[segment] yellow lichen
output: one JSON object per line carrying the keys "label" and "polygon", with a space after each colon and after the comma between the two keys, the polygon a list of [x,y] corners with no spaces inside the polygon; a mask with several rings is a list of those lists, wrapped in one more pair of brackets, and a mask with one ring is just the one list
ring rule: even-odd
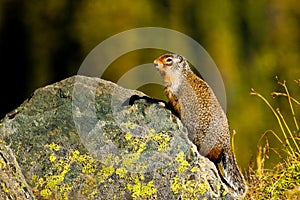
{"label": "yellow lichen", "polygon": [[156,142],[161,140],[162,138],[161,134],[156,134],[155,136],[154,134],[153,140]]}
{"label": "yellow lichen", "polygon": [[93,199],[95,196],[96,195],[98,194],[98,190],[96,189],[92,191],[88,196],[89,198]]}
{"label": "yellow lichen", "polygon": [[4,182],[1,182],[1,187],[3,191],[7,194],[9,194],[9,190]]}
{"label": "yellow lichen", "polygon": [[186,171],[190,165],[185,159],[184,156],[185,158],[184,151],[183,153],[182,151],[178,153],[176,157],[176,161],[179,163],[178,170],[181,174],[182,173]]}
{"label": "yellow lichen", "polygon": [[79,155],[77,159],[77,162],[80,163],[85,163],[88,158],[89,157],[85,154],[83,155]]}
{"label": "yellow lichen", "polygon": [[155,129],[152,129],[148,130],[148,132],[150,137],[155,134],[156,130],[155,132]]}
{"label": "yellow lichen", "polygon": [[32,174],[34,175],[31,177],[31,183],[35,184],[38,180],[38,176],[36,174]]}
{"label": "yellow lichen", "polygon": [[160,134],[155,134],[151,137],[153,140],[154,141],[158,144],[158,151],[169,151],[171,149],[170,145],[170,141],[171,139],[167,134],[163,133],[158,133]]}
{"label": "yellow lichen", "polygon": [[185,155],[182,151],[177,154],[176,159],[176,160],[178,164],[178,170],[179,174],[174,177],[171,181],[171,191],[175,194],[181,194],[181,198],[184,199],[198,199],[199,196],[202,195],[209,189],[209,185],[207,181],[203,182],[199,180],[190,179],[189,172],[188,174],[189,171],[193,173],[197,172],[197,167],[193,167],[188,171],[186,171],[190,168],[190,164],[185,160]]}
{"label": "yellow lichen", "polygon": [[50,190],[51,189],[44,189],[40,191],[40,194],[43,198],[48,199],[52,193]]}
{"label": "yellow lichen", "polygon": [[60,147],[60,146],[54,143],[50,143],[52,144],[49,144],[49,148],[55,151],[59,151]]}
{"label": "yellow lichen", "polygon": [[83,187],[81,189],[81,194],[87,195],[85,194],[92,194],[95,189],[97,186],[97,181],[94,177],[88,176],[87,176],[84,183]]}
{"label": "yellow lichen", "polygon": [[145,141],[141,140],[143,139],[138,138],[134,138],[131,142],[129,142],[130,147],[133,148],[134,151],[139,154],[143,152],[146,148],[146,144]]}
{"label": "yellow lichen", "polygon": [[31,179],[31,184],[34,185],[33,191],[37,192],[45,199],[68,199],[68,192],[72,190],[73,183],[66,181],[66,176],[71,169],[71,164],[78,161],[81,155],[77,149],[64,157],[60,157],[52,151],[59,151],[60,147],[53,143],[48,145],[47,145],[52,152],[50,154],[48,158],[51,164],[51,172],[45,173],[42,177],[38,177],[38,175],[34,174]]}
{"label": "yellow lichen", "polygon": [[76,150],[72,152],[72,155],[71,160],[73,161],[77,161],[80,155],[80,152],[77,150]]}
{"label": "yellow lichen", "polygon": [[[166,151],[170,150],[170,143],[171,139],[167,133],[155,133],[155,129],[150,129],[148,137],[138,137],[128,132],[123,135],[126,142],[125,147],[130,152],[117,156],[111,153],[99,160],[94,159],[90,154],[83,154],[78,150],[74,150],[67,153],[60,153],[60,146],[54,143],[47,145],[50,150],[47,158],[50,162],[51,171],[41,175],[32,175],[32,182],[34,186],[34,191],[38,191],[41,196],[46,199],[67,199],[69,193],[78,182],[81,182],[80,189],[81,194],[88,198],[92,199],[97,197],[99,186],[104,187],[109,187],[114,184],[114,174],[128,183],[124,189],[130,191],[133,198],[138,199],[153,199],[157,198],[157,191],[153,180],[146,179],[142,171],[147,167],[146,163],[140,162],[140,158],[143,152],[148,148],[157,147],[157,151]],[[203,187],[197,182],[187,181],[177,176],[171,181],[171,188],[175,195],[180,193],[192,196],[199,193]],[[190,168],[190,164],[186,161],[184,152],[179,152],[176,157],[176,161],[178,164],[178,172],[182,174]],[[73,172],[70,172],[71,167],[79,170],[79,175],[73,179],[69,177],[74,177]],[[123,124],[131,129],[134,129],[134,124],[128,123]],[[191,168],[190,172],[196,172],[197,168]],[[134,171],[138,173],[128,173],[128,171]]]}
{"label": "yellow lichen", "polygon": [[157,190],[154,184],[154,182],[153,180],[148,182],[147,184],[141,182],[139,178],[136,178],[134,182],[134,184],[127,184],[127,189],[132,192],[131,196],[136,199],[138,198],[138,199],[147,197],[151,197],[152,199],[156,199],[157,197]]}
{"label": "yellow lichen", "polygon": [[135,124],[131,122],[125,122],[127,123],[123,123],[121,124],[127,127],[127,128],[134,129],[135,128]]}
{"label": "yellow lichen", "polygon": [[50,162],[54,162],[56,159],[56,157],[54,153],[51,153],[51,155],[49,157]]}
{"label": "yellow lichen", "polygon": [[0,169],[6,169],[7,166],[5,162],[2,158],[1,156],[0,163]]}
{"label": "yellow lichen", "polygon": [[125,135],[125,137],[126,141],[127,141],[131,140],[132,136],[130,133],[131,132],[127,132]]}
{"label": "yellow lichen", "polygon": [[133,169],[136,168],[136,170],[138,170],[136,164],[140,157],[140,154],[138,153],[129,153],[131,154],[124,155],[123,158],[121,165],[124,166],[125,166],[130,169]]}
{"label": "yellow lichen", "polygon": [[38,184],[41,186],[44,184],[45,180],[43,178],[39,178],[38,180]]}
{"label": "yellow lichen", "polygon": [[209,188],[209,184],[206,182],[202,183],[198,180],[185,180],[185,178],[179,178],[178,174],[177,176],[174,177],[171,182],[171,189],[174,194],[178,194],[181,193],[182,200],[183,199],[191,199],[198,198],[199,195],[203,195]]}
{"label": "yellow lichen", "polygon": [[60,192],[63,193],[70,191],[71,191],[72,188],[69,183],[67,183],[64,185],[65,186],[60,188]]}
{"label": "yellow lichen", "polygon": [[100,183],[104,183],[108,177],[112,175],[115,171],[114,167],[112,166],[107,166],[109,167],[105,167],[100,170],[97,174],[98,178],[99,176],[99,181]]}
{"label": "yellow lichen", "polygon": [[193,167],[192,169],[191,167],[191,172],[193,173],[197,172],[197,167]]}
{"label": "yellow lichen", "polygon": [[155,134],[155,130],[153,129],[151,129],[147,132],[149,133],[147,137],[148,138],[133,138],[133,137],[130,132],[127,132],[124,137],[125,137],[125,139],[128,143],[129,147],[134,148],[132,149],[138,153],[142,153],[145,149],[146,151],[147,142],[152,141],[157,145],[157,151],[168,151],[171,149],[170,144],[170,142],[171,138],[165,133],[161,133]]}
{"label": "yellow lichen", "polygon": [[[51,150],[48,155],[48,160],[50,160],[50,164],[49,168],[52,170],[46,170],[44,174],[40,178],[37,174],[33,174],[30,182],[33,186],[33,191],[38,194],[44,199],[68,199],[68,194],[73,188],[77,186],[77,183],[81,183],[81,193],[87,198],[94,199],[98,193],[98,186],[101,184],[105,184],[102,186],[106,187],[106,183],[113,183],[114,180],[111,177],[115,171],[114,165],[117,160],[121,161],[119,158],[115,158],[112,154],[108,154],[106,157],[101,160],[96,160],[89,154],[81,154],[79,150],[70,151],[67,155],[59,153],[60,149],[58,145],[53,143],[46,146]],[[81,173],[79,176],[69,179],[71,178],[65,179],[69,172],[72,178],[74,171],[70,172],[72,166],[76,167]],[[128,172],[121,168],[118,171],[119,176],[123,176]],[[83,177],[84,181],[81,182]],[[65,156],[58,156],[63,155]]]}
{"label": "yellow lichen", "polygon": [[225,190],[223,191],[221,196],[223,196],[223,197],[227,195],[229,193]]}
{"label": "yellow lichen", "polygon": [[141,171],[139,174],[139,178],[140,180],[144,180],[145,179],[143,173]]}
{"label": "yellow lichen", "polygon": [[182,189],[182,185],[180,181],[179,182],[179,177],[177,176],[173,178],[171,182],[171,189],[174,194],[178,194]]}
{"label": "yellow lichen", "polygon": [[142,153],[145,149],[146,151],[146,143],[142,142],[138,145],[137,149],[137,153]]}
{"label": "yellow lichen", "polygon": [[93,159],[89,159],[85,164],[83,168],[82,169],[82,173],[89,174],[91,174],[95,172],[96,171],[94,163],[95,163],[95,160]]}
{"label": "yellow lichen", "polygon": [[120,178],[125,178],[123,177],[127,174],[127,170],[125,168],[121,167],[121,168],[116,169],[116,174],[120,176]]}

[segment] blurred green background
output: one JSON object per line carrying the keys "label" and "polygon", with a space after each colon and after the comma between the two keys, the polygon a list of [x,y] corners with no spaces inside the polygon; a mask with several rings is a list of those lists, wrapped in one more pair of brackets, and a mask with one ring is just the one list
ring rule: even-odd
{"label": "blurred green background", "polygon": [[[97,45],[104,40],[113,35],[132,28],[153,26],[167,28],[182,32],[198,41],[208,52],[216,63],[225,82],[228,101],[227,113],[231,128],[236,130],[235,147],[238,162],[244,170],[255,157],[259,138],[267,129],[279,130],[274,117],[271,112],[259,98],[250,95],[250,89],[254,88],[272,101],[275,107],[281,107],[282,112],[289,114],[285,98],[272,100],[270,93],[274,91],[282,90],[276,83],[275,76],[287,81],[292,94],[295,98],[299,97],[300,87],[293,81],[300,78],[300,6],[297,0],[280,1],[276,0],[246,1],[230,0],[202,1],[190,0],[181,1],[173,0],[141,0],[137,1],[123,0],[116,1],[102,0],[47,0],[43,1],[37,0],[0,0],[0,46],[1,76],[1,118],[20,104],[36,89],[76,74],[86,55]],[[162,51],[152,49],[132,51],[122,56],[114,62],[104,76],[107,80],[117,81],[126,71],[135,66],[153,61]],[[162,87],[148,85],[139,89],[153,96],[163,98]],[[278,162],[277,156],[271,153],[268,166]],[[278,147],[278,143],[269,135],[269,142],[271,147]]]}

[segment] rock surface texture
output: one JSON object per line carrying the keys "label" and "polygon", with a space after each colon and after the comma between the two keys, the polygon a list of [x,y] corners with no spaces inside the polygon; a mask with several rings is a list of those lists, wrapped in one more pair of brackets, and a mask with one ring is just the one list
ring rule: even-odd
{"label": "rock surface texture", "polygon": [[234,199],[220,179],[214,164],[207,159],[198,154],[195,147],[187,137],[187,132],[180,121],[158,101],[150,98],[138,91],[125,89],[113,83],[97,78],[74,76],[59,82],[36,90],[31,97],[15,110],[8,114],[1,120],[0,129],[0,199],[204,199]]}

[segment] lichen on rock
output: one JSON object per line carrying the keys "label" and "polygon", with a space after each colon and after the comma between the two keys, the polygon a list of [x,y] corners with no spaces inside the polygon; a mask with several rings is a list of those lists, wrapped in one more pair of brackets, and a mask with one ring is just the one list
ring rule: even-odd
{"label": "lichen on rock", "polygon": [[[10,113],[1,121],[0,132],[1,146],[9,146],[16,161],[13,165],[19,167],[24,183],[22,187],[26,189],[33,199],[141,199],[210,199],[219,198],[229,199],[233,198],[219,178],[216,168],[208,159],[200,156],[195,147],[187,137],[187,133],[180,121],[167,109],[141,92],[123,88],[115,84],[101,79],[81,76],[74,76],[59,82],[36,90],[33,95],[14,111]],[[6,173],[5,163],[0,159],[0,173],[5,173],[11,178],[16,178],[21,174]],[[3,178],[0,183],[7,185],[0,190],[0,197],[6,198],[10,189]],[[5,149],[1,148],[2,156]]]}

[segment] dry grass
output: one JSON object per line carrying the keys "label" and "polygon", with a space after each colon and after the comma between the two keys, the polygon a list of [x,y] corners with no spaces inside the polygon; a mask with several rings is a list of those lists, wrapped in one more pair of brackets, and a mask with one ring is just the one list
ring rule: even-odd
{"label": "dry grass", "polygon": [[[251,94],[258,97],[264,101],[275,117],[280,128],[280,131],[276,132],[272,130],[267,131],[261,136],[266,140],[265,145],[258,147],[258,152],[256,158],[256,167],[250,167],[249,173],[247,177],[249,188],[248,194],[246,195],[245,199],[300,199],[300,155],[299,142],[300,140],[299,135],[300,131],[294,107],[300,105],[299,101],[295,98],[291,97],[285,81],[281,82],[277,79],[279,85],[283,88],[284,92],[273,92],[272,95],[275,98],[281,97],[286,98],[289,109],[288,113],[281,113],[280,108],[274,108],[266,98],[252,89]],[[268,152],[275,149],[270,147],[266,135],[270,134],[278,140],[283,147],[276,151],[277,155],[283,158],[282,162],[278,163],[273,169],[266,169],[264,166],[266,158],[268,158]],[[300,80],[295,81],[300,85]]]}

